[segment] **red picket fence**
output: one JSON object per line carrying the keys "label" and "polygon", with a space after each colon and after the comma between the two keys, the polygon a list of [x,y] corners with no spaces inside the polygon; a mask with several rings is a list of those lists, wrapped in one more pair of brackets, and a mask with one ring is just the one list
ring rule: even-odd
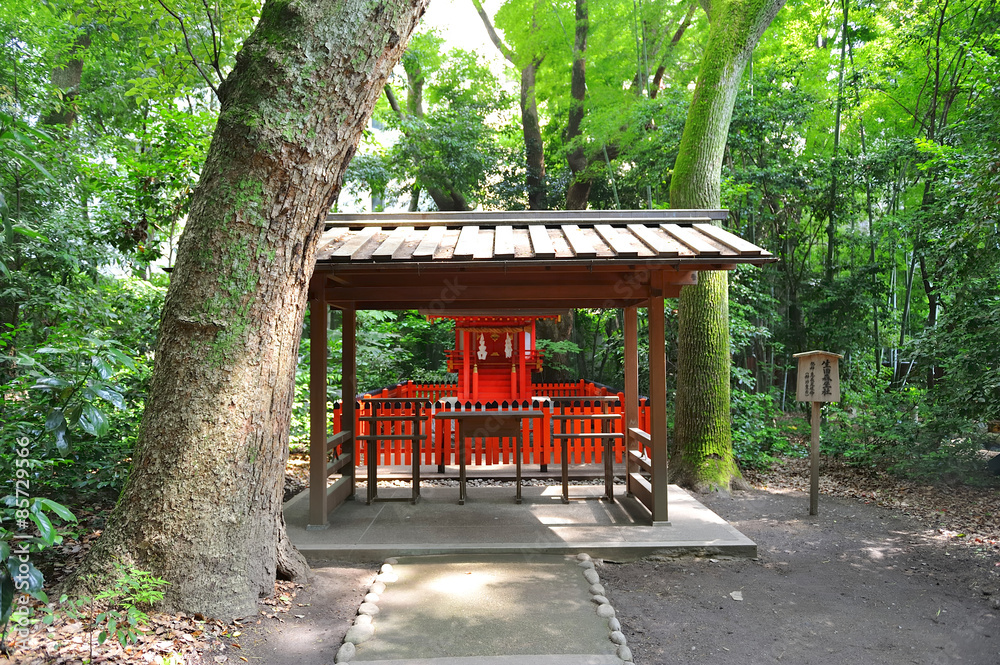
{"label": "red picket fence", "polygon": [[[384,435],[387,439],[377,441],[377,465],[411,465],[412,441],[398,437],[426,435],[420,452],[422,465],[454,465],[458,463],[455,420],[433,418],[435,413],[452,410],[510,410],[512,405],[492,403],[459,404],[445,398],[454,396],[454,386],[447,384],[407,384],[366,394],[357,404],[355,430],[358,435]],[[522,421],[522,464],[561,464],[561,445],[553,441],[552,434],[610,432],[623,433],[623,397],[619,392],[617,401],[587,399],[587,397],[615,397],[606,387],[586,382],[561,384],[535,384],[534,393],[560,397],[579,397],[579,399],[517,404],[517,408],[540,410],[543,416]],[[466,439],[466,463],[478,465],[514,464],[515,442],[511,439],[485,436]],[[572,464],[603,463],[603,444],[592,436],[568,439],[567,451]],[[650,405],[644,397],[640,400],[638,428],[649,431]],[[333,433],[342,431],[342,406],[338,401],[333,408]],[[367,446],[356,443],[355,465],[367,465]],[[624,462],[626,436],[613,446],[616,463]],[[368,402],[364,397],[379,398],[384,401]],[[552,420],[552,415],[575,416]]]}

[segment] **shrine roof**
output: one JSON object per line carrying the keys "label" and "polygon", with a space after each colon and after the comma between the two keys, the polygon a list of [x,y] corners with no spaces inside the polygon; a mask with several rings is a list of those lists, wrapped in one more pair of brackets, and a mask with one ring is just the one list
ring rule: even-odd
{"label": "shrine roof", "polygon": [[317,271],[384,266],[408,266],[509,265],[632,264],[673,265],[698,264],[705,270],[712,263],[729,269],[738,263],[762,264],[777,260],[771,253],[713,224],[728,217],[726,210],[655,210],[647,211],[530,211],[504,212],[330,214],[317,251]]}

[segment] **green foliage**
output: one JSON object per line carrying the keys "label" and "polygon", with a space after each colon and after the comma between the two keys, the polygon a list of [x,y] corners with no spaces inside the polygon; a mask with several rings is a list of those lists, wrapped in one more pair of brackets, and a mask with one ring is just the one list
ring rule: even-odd
{"label": "green foliage", "polygon": [[[11,464],[10,447],[20,437],[27,436],[46,470],[45,488],[47,492],[119,490],[127,474],[127,463],[142,410],[145,387],[151,371],[151,346],[164,291],[140,281],[109,281],[102,289],[79,293],[63,302],[50,302],[45,316],[52,326],[37,331],[26,322],[17,328],[6,326],[0,334],[0,347],[7,367],[0,388],[0,440],[5,444],[0,456],[0,469]],[[79,328],[68,319],[79,312],[88,312],[87,317],[99,332]]]}
{"label": "green foliage", "polygon": [[147,612],[164,597],[163,587],[170,583],[145,571],[115,562],[116,578],[110,585],[93,597],[71,598],[64,594],[60,598],[58,604],[46,606],[41,622],[52,626],[59,614],[85,622],[89,633],[99,629],[98,643],[103,644],[109,639],[113,639],[123,646],[140,641],[149,631],[145,624],[149,621]]}
{"label": "green foliage", "polygon": [[792,436],[796,431],[796,425],[780,424],[784,417],[775,402],[774,393],[756,393],[735,388],[731,393],[732,401],[732,439],[733,453],[742,468],[766,468],[780,457],[800,457],[806,454],[807,450],[794,446],[791,442]]}
{"label": "green foliage", "polygon": [[558,340],[538,339],[536,342],[536,348],[544,353],[545,363],[553,372],[561,372],[572,373],[573,369],[568,365],[557,360],[557,356],[572,356],[581,352],[581,348],[574,342],[570,340]]}
{"label": "green foliage", "polygon": [[[70,510],[61,504],[44,498],[26,496],[21,490],[26,487],[30,489],[32,479],[37,478],[36,470],[39,465],[37,460],[17,454],[11,479],[18,484],[15,493],[0,498],[0,522],[17,526],[17,531],[0,526],[0,644],[4,643],[11,618],[20,626],[27,620],[27,606],[19,600],[25,596],[47,602],[47,598],[43,590],[44,578],[41,572],[31,563],[30,554],[39,552],[62,542],[62,534],[47,513],[53,513],[60,521],[75,522],[76,518]],[[38,535],[30,535],[27,531],[28,522],[34,525]]]}
{"label": "green foliage", "polygon": [[841,406],[828,406],[827,422],[822,435],[821,442],[824,453],[842,457],[853,465],[884,468],[896,473],[926,481],[944,479],[955,481],[982,482],[985,476],[985,463],[978,453],[983,443],[975,437],[975,424],[928,400],[926,390],[909,387],[903,390],[887,392],[877,391],[862,395],[850,395]]}
{"label": "green foliage", "polygon": [[155,603],[162,600],[164,593],[161,589],[169,583],[147,572],[116,563],[117,576],[112,585],[98,593],[93,599],[105,608],[94,617],[93,623],[101,627],[97,641],[102,644],[111,636],[123,645],[136,642],[148,631],[144,626],[148,620],[147,610]]}
{"label": "green foliage", "polygon": [[388,194],[409,196],[414,189],[428,191],[438,205],[456,206],[462,200],[470,209],[486,195],[486,185],[496,171],[502,154],[493,118],[510,107],[511,100],[494,75],[478,55],[457,48],[442,54],[442,40],[433,33],[422,33],[411,38],[401,64],[406,84],[406,96],[397,110],[384,106],[377,108],[375,117],[386,129],[398,133],[399,138],[387,150],[373,141],[371,148],[352,164],[345,175],[348,190],[357,197],[366,190],[381,200],[393,184]]}

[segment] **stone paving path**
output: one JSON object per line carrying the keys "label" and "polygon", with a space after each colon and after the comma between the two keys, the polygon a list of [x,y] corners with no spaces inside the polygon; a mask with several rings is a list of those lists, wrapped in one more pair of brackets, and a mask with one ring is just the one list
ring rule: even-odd
{"label": "stone paving path", "polygon": [[402,557],[388,560],[373,584],[335,659],[337,663],[364,663],[368,665],[522,665],[616,665],[633,660],[611,606],[607,603],[594,562],[585,554],[572,556],[529,554],[511,555]]}

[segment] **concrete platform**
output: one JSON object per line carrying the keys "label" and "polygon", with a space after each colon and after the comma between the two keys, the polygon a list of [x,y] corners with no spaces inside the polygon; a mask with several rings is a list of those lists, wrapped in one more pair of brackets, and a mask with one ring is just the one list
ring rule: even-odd
{"label": "concrete platform", "polygon": [[[480,487],[469,485],[467,504],[457,505],[458,487],[422,487],[420,502],[379,502],[365,506],[363,492],[331,513],[327,529],[307,530],[308,492],[302,492],[285,504],[284,511],[288,535],[295,546],[309,559],[332,559],[354,561],[378,561],[387,557],[435,554],[570,554],[585,552],[596,558],[623,561],[654,555],[710,554],[755,557],[757,545],[678,486],[668,487],[669,523],[650,527],[648,513],[636,499],[624,496],[625,487],[616,485],[614,505],[598,499],[604,487],[591,485],[571,486],[570,497],[584,497],[562,504],[559,485],[523,487],[523,504],[514,504],[514,487]],[[409,497],[409,487],[379,488],[381,498]]]}

